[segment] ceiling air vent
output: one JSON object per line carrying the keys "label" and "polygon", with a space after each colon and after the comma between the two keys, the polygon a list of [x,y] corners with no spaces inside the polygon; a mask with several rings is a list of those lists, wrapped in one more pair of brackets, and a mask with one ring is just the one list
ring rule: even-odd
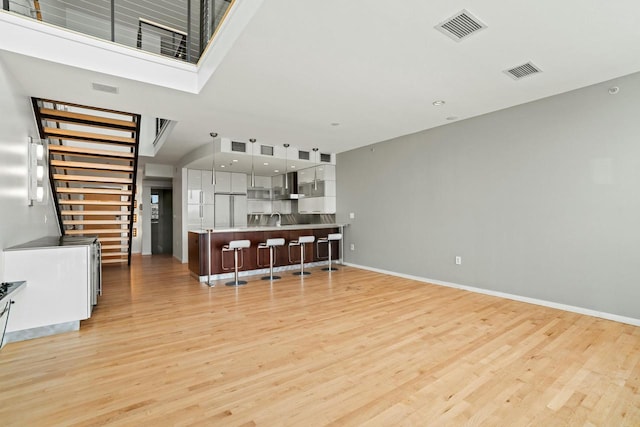
{"label": "ceiling air vent", "polygon": [[321,162],[325,162],[330,163],[331,161],[331,154],[321,153],[320,156],[320,160]]}
{"label": "ceiling air vent", "polygon": [[272,156],[274,155],[274,147],[272,146],[261,145],[261,155]]}
{"label": "ceiling air vent", "polygon": [[525,77],[542,72],[542,70],[531,62],[528,62],[524,64],[504,71],[504,72],[515,80],[519,80]]}
{"label": "ceiling air vent", "polygon": [[309,151],[305,151],[299,150],[299,153],[298,158],[301,160],[309,160],[310,158],[310,153]]}
{"label": "ceiling air vent", "polygon": [[455,41],[460,41],[488,27],[464,8],[463,10],[434,27],[435,28]]}
{"label": "ceiling air vent", "polygon": [[234,152],[241,152],[245,153],[246,151],[246,143],[242,142],[234,141],[232,141],[231,146],[231,150]]}
{"label": "ceiling air vent", "polygon": [[92,85],[93,90],[105,92],[114,94],[118,94],[119,90],[118,87],[108,85],[94,82]]}

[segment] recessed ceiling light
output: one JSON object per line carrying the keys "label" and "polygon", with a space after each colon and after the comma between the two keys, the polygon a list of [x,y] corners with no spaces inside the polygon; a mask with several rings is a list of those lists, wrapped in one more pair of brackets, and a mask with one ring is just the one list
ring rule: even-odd
{"label": "recessed ceiling light", "polygon": [[268,162],[264,162],[263,164],[264,166],[268,166],[270,164]]}
{"label": "recessed ceiling light", "polygon": [[435,106],[440,106],[445,104],[445,101],[443,100],[435,100],[437,101],[433,101],[432,105]]}
{"label": "recessed ceiling light", "polygon": [[296,167],[297,166],[293,165],[292,164],[291,169],[295,169]]}
{"label": "recessed ceiling light", "polygon": [[274,169],[274,173],[278,173],[280,171],[276,169],[275,171]]}
{"label": "recessed ceiling light", "polygon": [[456,120],[459,118],[456,116],[450,116],[445,118],[447,119],[445,120],[452,121]]}
{"label": "recessed ceiling light", "polygon": [[221,168],[225,168],[225,165],[221,165]]}
{"label": "recessed ceiling light", "polygon": [[238,162],[238,159],[234,159],[232,160],[234,163]]}

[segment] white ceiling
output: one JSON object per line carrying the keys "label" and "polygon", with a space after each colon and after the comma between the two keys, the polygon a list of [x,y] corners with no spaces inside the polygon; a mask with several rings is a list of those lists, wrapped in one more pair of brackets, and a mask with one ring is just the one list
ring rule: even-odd
{"label": "white ceiling", "polygon": [[[191,94],[120,78],[108,80],[122,88],[117,96],[90,91],[90,84],[104,75],[1,51],[0,58],[27,94],[141,113],[177,120],[177,127],[152,163],[176,163],[185,153],[210,142],[209,131],[234,139],[256,138],[262,143],[272,145],[286,144],[307,150],[318,146],[322,152],[340,152],[449,123],[445,118],[454,116],[461,120],[640,71],[640,2],[632,0],[605,2],[598,0],[529,0],[440,1],[406,0],[391,3],[381,0],[307,1],[265,0],[199,94]],[[432,27],[465,8],[485,23],[488,28],[459,43],[452,40]],[[517,82],[502,71],[528,61],[532,61],[544,71]],[[433,100],[445,100],[444,106],[433,107]]]}

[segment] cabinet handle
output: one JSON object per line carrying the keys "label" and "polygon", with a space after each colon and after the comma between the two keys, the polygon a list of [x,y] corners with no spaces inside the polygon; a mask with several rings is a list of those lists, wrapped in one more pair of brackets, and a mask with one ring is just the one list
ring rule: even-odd
{"label": "cabinet handle", "polygon": [[203,210],[203,206],[201,204],[199,207],[199,217],[202,219],[204,216]]}
{"label": "cabinet handle", "polygon": [[200,191],[199,195],[200,203],[203,203],[204,196],[204,192],[202,191]]}

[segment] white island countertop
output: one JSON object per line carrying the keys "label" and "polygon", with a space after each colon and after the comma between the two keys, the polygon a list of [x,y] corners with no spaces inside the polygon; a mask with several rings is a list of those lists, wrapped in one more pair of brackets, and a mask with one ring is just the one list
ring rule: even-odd
{"label": "white island countertop", "polygon": [[[256,226],[232,228],[224,228],[212,229],[211,233],[243,232],[270,231],[289,230],[312,229],[333,228],[346,226],[348,224],[331,223],[329,224],[299,224],[276,226]],[[189,232],[203,234],[207,234],[207,229],[190,229]]]}

